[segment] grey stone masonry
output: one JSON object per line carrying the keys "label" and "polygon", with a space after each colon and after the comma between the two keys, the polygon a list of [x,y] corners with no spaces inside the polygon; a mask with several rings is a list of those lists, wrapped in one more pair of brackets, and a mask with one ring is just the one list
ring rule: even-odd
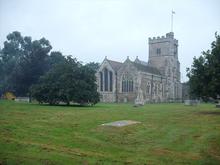
{"label": "grey stone masonry", "polygon": [[106,57],[102,63],[96,74],[97,79],[98,91],[100,94],[102,102],[131,102],[135,103],[139,102],[143,103],[154,102],[167,102],[181,100],[182,98],[182,85],[180,81],[180,63],[178,59],[178,41],[174,37],[174,32],[166,33],[166,36],[149,38],[149,61],[147,62],[139,60],[137,56],[135,61],[131,61],[129,57],[122,63],[115,61],[110,60]]}
{"label": "grey stone masonry", "polygon": [[178,42],[179,41],[174,38],[174,34],[175,33],[171,32],[166,34],[166,36],[149,38],[149,65],[156,68],[160,70],[161,74],[166,77],[167,77],[169,94],[170,99],[181,99],[182,97],[182,86],[180,82],[180,63],[178,59]]}

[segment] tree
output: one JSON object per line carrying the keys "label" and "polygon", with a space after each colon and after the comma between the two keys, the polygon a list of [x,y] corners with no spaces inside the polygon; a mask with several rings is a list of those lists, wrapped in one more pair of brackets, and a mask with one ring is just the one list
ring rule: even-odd
{"label": "tree", "polygon": [[96,104],[99,100],[99,95],[97,91],[97,86],[95,82],[96,80],[95,75],[96,71],[90,68],[90,66],[86,65],[85,66],[81,66],[81,67],[78,74],[79,79],[78,79],[76,84],[77,88],[75,95],[75,100],[77,103],[84,104],[90,103],[92,104]]}
{"label": "tree", "polygon": [[209,50],[205,52],[205,50],[199,58],[194,57],[193,62],[191,69],[187,68],[187,76],[189,77],[189,81],[190,89],[191,96],[196,97],[202,98],[206,100],[211,97],[212,98],[216,99],[220,94],[220,36],[215,33],[216,41],[213,41],[211,45],[211,51]]}
{"label": "tree", "polygon": [[81,104],[88,103],[94,104],[98,102],[99,98],[95,81],[95,74],[98,67],[98,63],[89,63],[84,66],[75,59],[70,56],[67,57],[63,56],[61,52],[50,52],[52,48],[49,41],[44,38],[32,41],[31,37],[23,37],[20,32],[15,31],[7,35],[7,41],[4,42],[4,46],[2,50],[0,50],[0,93],[7,91],[12,91],[18,96],[27,96],[33,95],[39,102],[53,104],[57,104],[60,102],[70,103],[70,101],[76,102]]}
{"label": "tree", "polygon": [[52,48],[48,40],[44,38],[37,40],[32,41],[31,37],[22,37],[20,33],[16,31],[11,33],[7,36],[7,41],[4,42],[4,48],[2,49],[2,53],[3,81],[1,82],[3,90],[7,90],[14,91],[17,95],[22,96],[27,96],[29,91],[30,86],[38,81],[39,77],[49,70],[48,54]]}
{"label": "tree", "polygon": [[84,66],[87,66],[89,69],[94,71],[95,72],[99,69],[100,65],[99,63],[91,62],[89,63],[88,63]]}
{"label": "tree", "polygon": [[11,81],[10,81],[12,77],[11,74],[12,72],[15,68],[16,63],[17,63],[23,54],[21,49],[23,42],[23,38],[20,33],[21,32],[14,31],[16,32],[11,33],[8,35],[7,36],[7,41],[4,42],[4,46],[1,52],[1,60],[2,66],[1,71],[2,69],[1,82],[1,90],[3,91],[8,90],[12,90],[12,85]]}
{"label": "tree", "polygon": [[83,104],[96,104],[99,100],[99,96],[97,91],[97,87],[95,81],[95,74],[94,70],[91,70],[88,66],[84,66],[71,57],[69,56],[62,62],[54,65],[45,75],[41,77],[39,83],[32,87],[32,95],[41,103],[57,104],[62,101],[68,105],[72,102]]}
{"label": "tree", "polygon": [[52,51],[50,54],[49,58],[48,59],[50,65],[50,69],[53,65],[60,63],[64,63],[66,60],[64,56],[63,56],[61,52],[57,51]]}
{"label": "tree", "polygon": [[47,59],[48,58],[48,54],[52,47],[51,46],[49,42],[49,41],[44,38],[41,38],[43,39],[32,41],[34,42],[30,42],[30,45],[26,45],[28,49],[23,49],[27,52],[24,53],[23,59],[22,57],[16,67],[16,72],[12,72],[13,78],[12,80],[15,85],[14,87],[17,93],[18,93],[22,95],[26,95],[29,91],[29,87],[33,84],[37,83],[40,76],[42,75],[49,70],[49,67]]}

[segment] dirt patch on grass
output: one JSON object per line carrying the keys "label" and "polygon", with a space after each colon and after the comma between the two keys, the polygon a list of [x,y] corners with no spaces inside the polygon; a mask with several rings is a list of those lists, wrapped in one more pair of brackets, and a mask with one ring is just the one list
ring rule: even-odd
{"label": "dirt patch on grass", "polygon": [[194,140],[195,139],[198,139],[202,136],[200,135],[193,135]]}
{"label": "dirt patch on grass", "polygon": [[71,148],[64,146],[48,144],[39,143],[39,142],[28,141],[24,141],[11,138],[7,138],[11,140],[9,141],[12,142],[17,143],[19,145],[25,145],[30,147],[33,146],[39,147],[39,148],[48,152],[61,152],[72,155],[83,157],[92,156],[104,158],[109,157],[102,153],[89,151],[83,150],[79,148]]}
{"label": "dirt patch on grass", "polygon": [[183,152],[175,151],[164,148],[158,148],[156,149],[155,149],[151,152],[154,154],[160,156],[164,156],[177,157],[186,159],[197,160],[201,159],[201,156],[197,153]]}
{"label": "dirt patch on grass", "polygon": [[153,154],[154,154],[158,155],[163,156],[170,154],[172,154],[172,151],[171,151],[167,149],[161,149],[157,148],[159,149],[155,149],[153,150]]}
{"label": "dirt patch on grass", "polygon": [[198,114],[205,115],[220,115],[220,111],[201,111],[203,112],[198,112]]}
{"label": "dirt patch on grass", "polygon": [[218,141],[217,143],[217,139],[216,141],[212,141],[210,147],[209,146],[208,151],[209,155],[210,155],[219,161],[220,161],[220,147]]}

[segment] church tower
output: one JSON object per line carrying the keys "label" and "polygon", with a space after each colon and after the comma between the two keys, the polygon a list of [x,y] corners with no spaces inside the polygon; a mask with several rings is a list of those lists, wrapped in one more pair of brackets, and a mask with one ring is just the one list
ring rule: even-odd
{"label": "church tower", "polygon": [[167,80],[167,88],[168,94],[167,98],[174,100],[181,98],[181,92],[180,71],[180,64],[178,58],[178,42],[179,41],[174,38],[174,34],[175,33],[171,32],[166,34],[166,36],[149,38],[149,58],[148,65],[157,68],[161,73]]}

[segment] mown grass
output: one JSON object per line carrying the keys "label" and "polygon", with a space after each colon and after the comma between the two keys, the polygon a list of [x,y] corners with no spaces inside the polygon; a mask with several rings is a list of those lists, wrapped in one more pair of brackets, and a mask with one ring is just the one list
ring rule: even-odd
{"label": "mown grass", "polygon": [[[215,108],[213,104],[202,104],[198,106],[185,106],[182,104],[149,104],[142,107],[135,108],[130,104],[99,104],[93,107],[82,107],[52,106],[22,103],[17,103],[9,101],[0,101],[0,164],[58,164],[115,164],[190,164],[220,164],[220,109]],[[133,125],[120,128],[106,127],[100,125],[107,122],[117,121],[115,120],[133,120],[140,121],[142,124]]]}

